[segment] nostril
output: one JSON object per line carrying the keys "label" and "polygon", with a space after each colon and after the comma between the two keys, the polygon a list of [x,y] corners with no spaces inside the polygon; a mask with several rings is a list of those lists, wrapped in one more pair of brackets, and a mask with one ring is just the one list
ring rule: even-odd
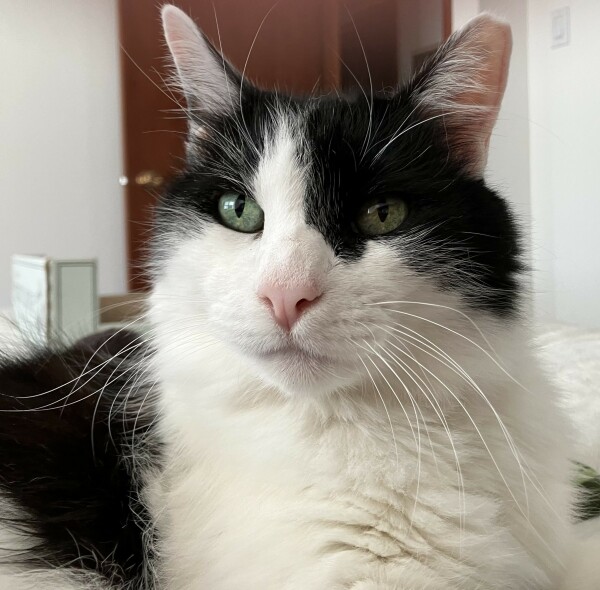
{"label": "nostril", "polygon": [[265,295],[261,296],[258,298],[272,310],[274,307],[273,300],[272,302],[271,298]]}
{"label": "nostril", "polygon": [[299,311],[303,311],[310,303],[310,301],[306,299],[302,299],[296,303],[296,309]]}
{"label": "nostril", "polygon": [[313,305],[317,303],[321,296],[317,294],[317,296],[311,299],[304,298],[300,300],[296,303],[296,309],[299,315],[307,309]]}

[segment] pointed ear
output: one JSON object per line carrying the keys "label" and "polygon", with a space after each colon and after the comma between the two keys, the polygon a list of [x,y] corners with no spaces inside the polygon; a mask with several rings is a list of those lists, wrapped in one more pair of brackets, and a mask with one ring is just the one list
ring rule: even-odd
{"label": "pointed ear", "polygon": [[453,35],[423,67],[414,78],[410,87],[413,94],[428,116],[440,115],[444,123],[452,155],[464,164],[466,172],[475,177],[482,177],[487,160],[488,150],[491,133],[497,117],[506,85],[512,44],[511,30],[507,22],[488,14],[482,14],[473,19]]}
{"label": "pointed ear", "polygon": [[239,100],[239,77],[235,71],[217,51],[212,47],[192,20],[180,9],[172,5],[165,5],[162,9],[162,20],[165,37],[177,71],[177,79],[188,103],[189,109],[195,114],[205,112],[217,114],[232,111]]}

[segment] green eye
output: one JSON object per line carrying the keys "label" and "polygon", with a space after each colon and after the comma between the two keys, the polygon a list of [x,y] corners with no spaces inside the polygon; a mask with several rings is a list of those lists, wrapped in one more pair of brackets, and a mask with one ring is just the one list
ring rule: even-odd
{"label": "green eye", "polygon": [[393,197],[381,197],[368,202],[360,209],[355,221],[357,230],[365,236],[375,236],[387,234],[398,228],[404,221],[408,214],[408,209],[406,204],[403,200]]}
{"label": "green eye", "polygon": [[250,233],[254,233],[259,231],[263,228],[264,222],[264,215],[263,211],[255,201],[242,194],[234,192],[226,192],[220,197],[218,206],[219,214],[224,224],[231,229],[239,232]]}

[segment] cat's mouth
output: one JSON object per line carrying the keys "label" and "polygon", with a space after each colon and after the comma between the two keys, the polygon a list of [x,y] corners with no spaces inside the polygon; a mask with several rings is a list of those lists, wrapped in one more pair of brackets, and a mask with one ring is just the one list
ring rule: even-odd
{"label": "cat's mouth", "polygon": [[308,351],[297,345],[288,344],[272,349],[258,352],[258,355],[265,359],[287,359],[291,360],[296,359],[304,361],[319,362],[328,362],[332,360],[329,356],[311,351]]}
{"label": "cat's mouth", "polygon": [[242,347],[247,359],[251,361],[251,365],[258,370],[259,375],[288,394],[324,394],[354,382],[356,378],[355,363],[351,363],[351,355],[337,354],[333,347],[321,347],[311,342],[300,342],[291,338],[276,343],[264,342],[263,346],[249,345]]}
{"label": "cat's mouth", "polygon": [[262,369],[262,376],[279,387],[288,394],[322,394],[337,389],[348,382],[348,377],[345,378],[339,375],[347,368],[343,362],[328,354],[323,354],[319,351],[308,350],[300,345],[287,343],[280,346],[254,353],[258,364]]}

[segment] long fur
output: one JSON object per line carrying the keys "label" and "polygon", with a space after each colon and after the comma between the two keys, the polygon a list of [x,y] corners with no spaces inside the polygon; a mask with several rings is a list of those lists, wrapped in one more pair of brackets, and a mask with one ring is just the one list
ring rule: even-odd
{"label": "long fur", "polygon": [[32,571],[34,577],[22,576],[22,583],[35,585],[35,579],[44,578],[48,584],[52,574],[62,586],[74,580],[96,588],[108,581],[120,587],[135,585],[146,577],[148,518],[141,494],[144,476],[159,460],[158,443],[150,438],[153,399],[146,380],[140,380],[141,367],[134,360],[144,357],[139,350],[143,342],[136,333],[123,331],[96,334],[65,349],[41,350],[0,361],[0,491],[3,497],[2,522],[3,538],[0,560],[16,573]]}
{"label": "long fur", "polygon": [[[46,571],[72,587],[157,588],[172,590],[284,589],[289,590],[462,589],[565,590],[597,588],[594,535],[578,534],[572,453],[573,432],[531,344],[519,228],[506,201],[481,178],[487,147],[506,79],[511,36],[506,23],[485,15],[454,36],[406,87],[388,95],[295,98],[254,88],[221,59],[181,10],[167,6],[163,12],[167,40],[191,109],[187,162],[159,202],[150,269],[153,275],[148,334],[134,336],[99,358],[90,342],[4,364],[0,376],[0,476],[8,544],[20,551],[10,564],[30,584]],[[306,285],[321,295],[284,330],[260,294],[273,287],[286,294]],[[220,196],[233,192],[263,208],[264,226],[252,234],[228,228],[219,211]],[[356,219],[369,203],[389,203],[401,198],[408,214],[401,224],[375,237],[360,232]],[[133,362],[127,353],[140,337],[145,351]]]}

